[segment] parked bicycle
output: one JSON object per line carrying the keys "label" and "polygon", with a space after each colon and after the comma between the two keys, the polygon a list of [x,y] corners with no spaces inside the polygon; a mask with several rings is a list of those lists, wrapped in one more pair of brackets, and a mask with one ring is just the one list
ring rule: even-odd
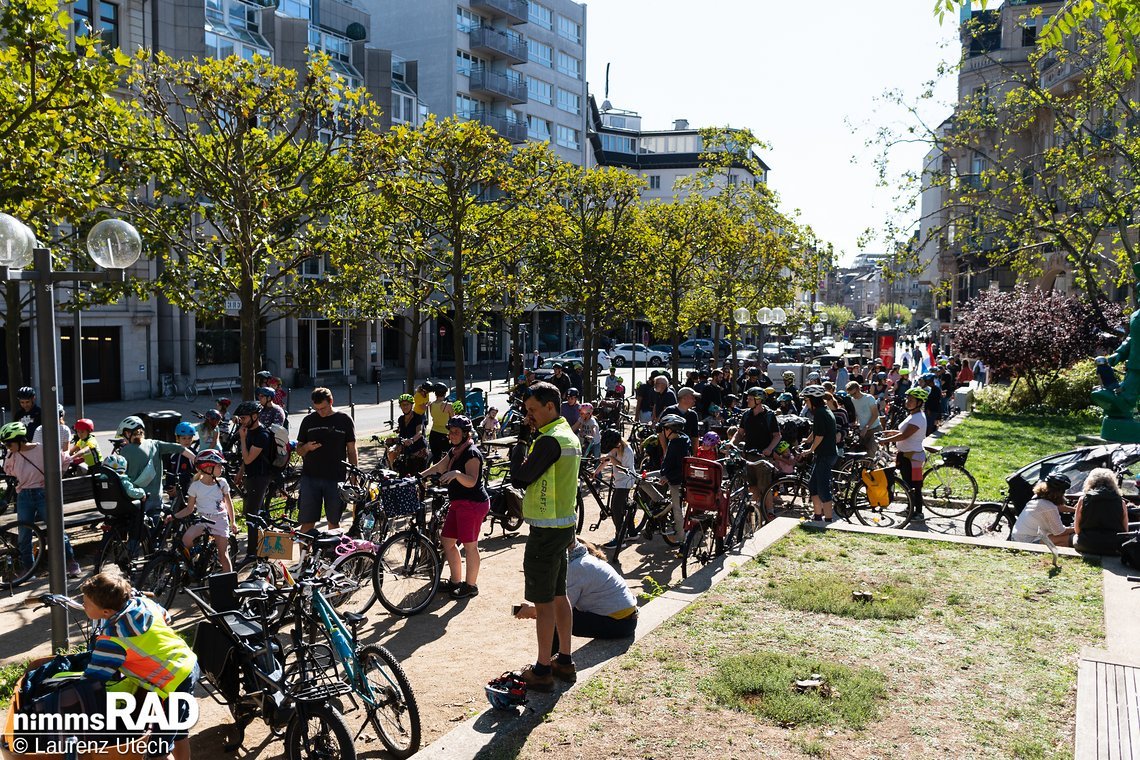
{"label": "parked bicycle", "polygon": [[444,560],[440,533],[449,508],[447,488],[435,484],[426,488],[426,500],[418,502],[409,527],[390,536],[378,549],[372,577],[374,591],[383,606],[394,614],[402,616],[414,615],[427,608],[439,587]]}
{"label": "parked bicycle", "polygon": [[[197,537],[188,549],[182,545],[182,536],[191,525],[202,523],[213,525],[213,521],[198,514],[193,514],[182,520],[172,534],[171,549],[156,553],[146,562],[138,577],[137,588],[152,594],[157,602],[165,608],[171,609],[177,593],[193,583],[203,583],[208,576],[220,571],[221,565],[213,538],[207,530]],[[227,546],[231,567],[236,566],[237,542],[230,540]]]}
{"label": "parked bicycle", "polygon": [[978,491],[976,479],[966,468],[966,461],[970,451],[970,447],[948,447],[940,449],[932,447],[926,447],[927,452],[938,455],[941,460],[932,466],[929,459],[923,475],[923,500],[925,509],[939,517],[954,518],[971,511],[975,507]]}
{"label": "parked bicycle", "polygon": [[611,559],[616,564],[625,539],[640,535],[646,541],[652,539],[654,533],[660,533],[664,542],[669,546],[677,546],[681,540],[675,534],[674,520],[669,492],[660,485],[657,476],[650,477],[647,473],[641,473],[613,464],[614,468],[634,477],[636,484],[627,507],[626,518],[619,527]]}

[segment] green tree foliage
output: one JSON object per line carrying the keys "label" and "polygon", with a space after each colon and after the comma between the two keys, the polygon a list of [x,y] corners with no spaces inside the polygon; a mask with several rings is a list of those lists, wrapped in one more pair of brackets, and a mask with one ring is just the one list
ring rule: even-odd
{"label": "green tree foliage", "polygon": [[[51,246],[58,268],[91,267],[86,254],[77,255],[83,241],[81,234],[97,209],[110,204],[122,190],[122,175],[109,166],[94,133],[96,124],[113,130],[118,106],[111,96],[118,82],[119,70],[113,61],[102,53],[100,40],[81,31],[71,40],[72,20],[54,0],[11,0],[0,7],[0,109],[0,209],[30,224],[39,240]],[[18,337],[24,314],[33,290],[11,281],[2,287],[10,407],[15,408],[14,392],[23,382]],[[115,299],[135,283],[124,286],[101,286],[93,291],[84,291],[77,304]]]}
{"label": "green tree foliage", "polygon": [[833,332],[837,334],[842,332],[850,323],[855,321],[855,315],[849,308],[838,305],[826,305],[819,311],[828,315],[829,324],[831,324]]}
{"label": "green tree foliage", "polygon": [[[328,221],[343,219],[356,197],[369,192],[377,173],[374,126],[378,112],[362,90],[349,90],[330,68],[327,56],[313,55],[305,72],[275,66],[263,57],[177,61],[139,51],[128,79],[133,127],[128,142],[105,134],[127,157],[139,180],[154,177],[153,195],[141,191],[127,200],[126,208],[147,240],[157,247],[160,266],[156,289],[179,308],[208,315],[222,314],[227,298],[240,300],[241,350],[240,359],[243,394],[251,398],[261,353],[258,334],[263,324],[280,318],[314,313],[336,318],[367,315],[347,309],[335,276],[318,276],[353,268],[356,252]],[[306,267],[318,277],[301,276]]]}
{"label": "green tree foliage", "polygon": [[[542,297],[545,303],[581,318],[585,356],[593,356],[598,347],[598,333],[620,326],[624,320],[636,316],[641,292],[641,279],[629,271],[630,262],[637,260],[647,247],[648,235],[640,212],[639,195],[643,180],[617,168],[603,167],[588,170],[562,163],[554,176],[553,191],[547,204],[541,209],[543,245],[535,261],[535,269],[542,281]],[[597,386],[597,365],[587,360],[584,392],[587,400],[592,400]]]}
{"label": "green tree foliage", "polygon": [[879,306],[874,313],[874,317],[880,325],[888,326],[892,326],[897,322],[903,325],[909,324],[911,320],[911,308],[901,303],[884,303]]}

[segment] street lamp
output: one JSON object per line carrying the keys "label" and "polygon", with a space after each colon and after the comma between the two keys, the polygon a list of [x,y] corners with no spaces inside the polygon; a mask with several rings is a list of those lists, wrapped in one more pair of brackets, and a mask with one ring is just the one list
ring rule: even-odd
{"label": "street lamp", "polygon": [[[87,251],[95,263],[107,272],[53,271],[50,249],[39,244],[31,230],[17,219],[6,214],[0,214],[0,281],[29,281],[34,282],[38,360],[38,384],[42,399],[42,408],[54,411],[59,405],[59,390],[56,384],[55,319],[54,287],[57,282],[72,281],[124,282],[124,269],[134,264],[141,255],[141,241],[137,230],[127,222],[116,219],[106,219],[96,224],[87,236]],[[57,454],[44,456],[45,497],[47,509],[47,526],[49,587],[52,594],[68,594],[65,568],[63,508],[59,429],[57,424],[44,424],[42,428],[43,451]],[[61,607],[51,607],[53,652],[68,646],[67,614]]]}

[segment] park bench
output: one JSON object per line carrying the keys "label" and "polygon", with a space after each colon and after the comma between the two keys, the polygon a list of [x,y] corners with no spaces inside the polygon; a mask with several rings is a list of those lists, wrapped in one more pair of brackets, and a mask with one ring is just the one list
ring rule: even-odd
{"label": "park bench", "polygon": [[[63,479],[64,522],[65,529],[70,530],[91,526],[99,523],[104,519],[102,514],[96,509],[91,484],[90,477],[86,475],[77,475]],[[8,524],[16,521],[16,511],[14,505],[0,519],[0,523]]]}
{"label": "park bench", "polygon": [[236,390],[240,390],[241,386],[240,378],[235,376],[231,377],[225,377],[209,378],[197,377],[194,381],[196,392],[200,395],[204,395],[215,396],[224,391],[226,395],[232,396]]}
{"label": "park bench", "polygon": [[1131,658],[1123,658],[1098,650],[1085,650],[1078,664],[1075,752],[1075,760],[1090,760],[1094,758],[1119,758],[1123,760],[1136,757],[1140,749],[1140,663]]}

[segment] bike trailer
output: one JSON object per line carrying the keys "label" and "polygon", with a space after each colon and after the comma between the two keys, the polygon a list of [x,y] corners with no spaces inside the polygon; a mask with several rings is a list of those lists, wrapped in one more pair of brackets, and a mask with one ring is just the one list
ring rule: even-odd
{"label": "bike trailer", "polygon": [[[1074,495],[1082,492],[1084,482],[1092,469],[1103,467],[1121,473],[1140,461],[1140,444],[1124,444],[1114,443],[1076,449],[1047,456],[1023,467],[1006,478],[1010,502],[1018,514],[1033,496],[1032,490],[1035,485],[1049,475],[1060,473],[1069,477],[1072,484],[1068,493]],[[1135,486],[1131,479],[1126,479],[1122,487],[1126,497],[1135,494]]]}
{"label": "bike trailer", "polygon": [[484,416],[486,412],[486,399],[485,392],[481,389],[474,389],[469,391],[465,394],[464,403],[468,417]]}

